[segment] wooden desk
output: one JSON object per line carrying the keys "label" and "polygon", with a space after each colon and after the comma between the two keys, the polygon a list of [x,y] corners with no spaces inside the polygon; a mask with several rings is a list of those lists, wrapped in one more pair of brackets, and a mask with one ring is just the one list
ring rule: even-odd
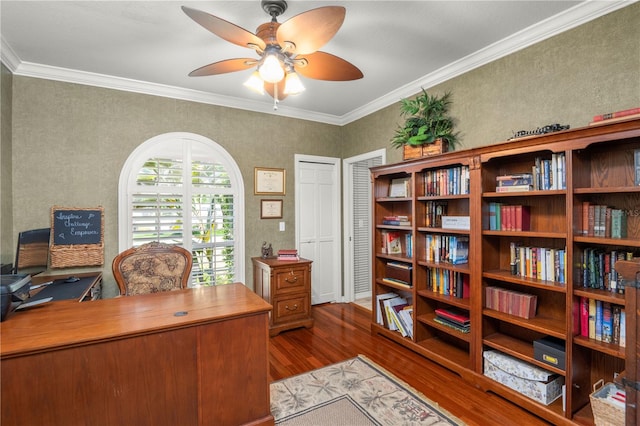
{"label": "wooden desk", "polygon": [[[32,295],[27,302],[49,297],[53,297],[53,301],[72,299],[80,302],[101,299],[102,279],[102,272],[92,272],[72,274],[68,273],[64,274],[47,275],[39,274],[32,277],[32,285],[53,281],[49,286],[41,287],[29,293]],[[79,278],[79,281],[70,283],[64,281],[72,276]]]}
{"label": "wooden desk", "polygon": [[0,325],[1,413],[0,422],[3,426],[32,424],[53,425],[243,425],[273,425],[274,421],[270,411],[268,368],[268,316],[271,306],[243,285],[237,284],[100,300],[89,303],[62,301],[15,313]]}

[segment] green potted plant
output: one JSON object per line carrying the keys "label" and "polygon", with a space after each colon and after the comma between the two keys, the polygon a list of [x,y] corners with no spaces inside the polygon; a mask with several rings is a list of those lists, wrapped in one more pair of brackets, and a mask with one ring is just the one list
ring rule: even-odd
{"label": "green potted plant", "polygon": [[423,88],[421,93],[413,99],[403,98],[400,104],[401,116],[405,117],[405,122],[397,128],[391,142],[392,146],[396,148],[408,148],[428,145],[441,144],[442,148],[441,152],[454,148],[458,141],[458,133],[454,131],[454,120],[449,114],[449,108],[451,104],[451,93],[448,92],[441,96],[429,95]]}

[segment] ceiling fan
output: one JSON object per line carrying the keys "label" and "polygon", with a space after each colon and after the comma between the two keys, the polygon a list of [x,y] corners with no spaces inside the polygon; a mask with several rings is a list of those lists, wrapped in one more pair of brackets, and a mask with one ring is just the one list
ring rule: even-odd
{"label": "ceiling fan", "polygon": [[272,17],[271,21],[258,26],[255,34],[225,20],[202,11],[182,6],[182,10],[197,23],[214,34],[234,44],[252,49],[258,54],[258,58],[241,58],[227,59],[209,64],[192,71],[188,76],[207,76],[239,71],[257,67],[245,85],[261,93],[265,90],[274,98],[274,109],[277,109],[277,103],[288,95],[299,93],[305,89],[297,74],[313,79],[335,81],[348,81],[362,78],[363,74],[357,67],[342,58],[318,50],[335,35],[343,23],[346,12],[345,7],[335,6],[320,7],[299,14],[280,24],[276,19],[287,10],[287,1],[269,1],[263,0],[261,4],[264,11]]}

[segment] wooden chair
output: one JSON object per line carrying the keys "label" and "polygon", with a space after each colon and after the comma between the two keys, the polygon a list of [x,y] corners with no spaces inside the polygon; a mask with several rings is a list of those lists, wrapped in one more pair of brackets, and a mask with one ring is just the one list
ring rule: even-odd
{"label": "wooden chair", "polygon": [[50,228],[37,229],[20,232],[18,238],[15,261],[12,272],[15,274],[22,273],[37,274],[47,269],[48,265],[50,234]]}
{"label": "wooden chair", "polygon": [[151,242],[143,245],[126,250],[115,257],[112,263],[112,271],[120,290],[120,294],[129,296],[141,294],[153,293],[180,289],[188,286],[192,265],[192,256],[189,251],[179,246],[157,242]]}

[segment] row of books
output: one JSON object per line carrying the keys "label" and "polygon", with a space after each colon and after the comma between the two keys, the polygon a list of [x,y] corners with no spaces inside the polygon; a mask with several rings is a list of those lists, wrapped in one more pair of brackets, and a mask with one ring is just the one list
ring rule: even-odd
{"label": "row of books", "polygon": [[426,261],[431,262],[445,262],[453,264],[464,264],[468,263],[469,253],[469,237],[465,236],[458,236],[434,234],[427,234],[425,250],[426,254]]}
{"label": "row of books", "polygon": [[626,342],[626,325],[625,308],[619,305],[584,297],[581,297],[578,307],[578,313],[574,319],[577,329],[573,331],[582,336],[601,342],[615,344],[625,348]]}
{"label": "row of books", "polygon": [[566,284],[567,256],[566,248],[561,249],[544,247],[535,247],[523,246],[516,242],[510,242],[510,260],[511,274],[545,281],[550,281],[562,284]]}
{"label": "row of books", "polygon": [[504,313],[527,319],[533,318],[536,314],[537,304],[537,296],[535,295],[524,293],[493,286],[487,286],[485,289],[485,308],[492,309]]}
{"label": "row of books", "polygon": [[427,282],[427,289],[435,293],[458,298],[470,298],[470,286],[469,275],[465,273],[439,268],[428,268],[426,276]]}
{"label": "row of books", "polygon": [[391,292],[376,295],[376,315],[377,323],[391,330],[400,332],[403,337],[413,337],[413,308],[410,296],[400,293]]}
{"label": "row of books", "polygon": [[297,249],[279,249],[277,255],[277,260],[284,261],[295,261],[299,260],[298,252]]}
{"label": "row of books", "polygon": [[522,205],[509,205],[497,202],[490,202],[488,206],[488,213],[485,219],[484,229],[503,231],[529,231],[531,227],[531,210],[530,206]]}
{"label": "row of books", "polygon": [[442,227],[442,217],[447,215],[447,207],[448,205],[446,201],[427,201],[425,208],[425,226],[430,227],[437,228]]}
{"label": "row of books", "polygon": [[403,215],[390,215],[386,216],[383,216],[383,220],[382,223],[383,225],[402,226],[411,226],[411,222],[409,216]]}
{"label": "row of books", "polygon": [[566,189],[566,158],[564,153],[552,153],[551,159],[546,159],[539,157],[536,158],[532,167],[533,181],[533,190],[559,190]]}
{"label": "row of books", "polygon": [[462,311],[454,308],[439,308],[435,310],[434,322],[443,325],[465,334],[470,332],[470,319],[468,313]]}
{"label": "row of books", "polygon": [[450,195],[469,194],[469,166],[459,166],[444,169],[430,170],[424,172],[423,177],[424,191],[426,196],[437,196]]}
{"label": "row of books", "polygon": [[524,192],[534,190],[559,190],[566,189],[566,157],[564,153],[552,153],[551,158],[536,157],[530,173],[526,172],[496,176],[496,192]]}
{"label": "row of books", "polygon": [[580,256],[581,261],[579,271],[580,276],[578,278],[584,288],[589,288],[605,290],[617,293],[623,294],[625,287],[623,278],[615,271],[615,263],[620,260],[631,260],[635,257],[633,252],[616,250],[606,251],[604,249],[596,247],[587,247],[582,252]]}
{"label": "row of books", "polygon": [[403,232],[382,230],[381,233],[381,253],[393,255],[403,255],[407,257],[413,257],[413,240],[411,232]]}
{"label": "row of books", "polygon": [[583,236],[613,238],[627,238],[627,213],[625,210],[612,208],[605,205],[593,204],[585,200],[582,204],[582,227],[581,231]]}

